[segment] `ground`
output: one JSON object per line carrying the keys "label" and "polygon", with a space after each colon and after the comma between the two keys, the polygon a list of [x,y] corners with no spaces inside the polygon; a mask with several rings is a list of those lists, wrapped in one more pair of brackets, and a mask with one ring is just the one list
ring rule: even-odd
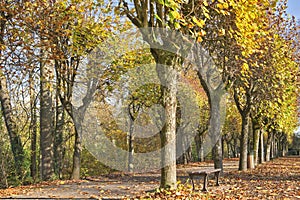
{"label": "ground", "polygon": [[201,191],[203,180],[196,180],[196,191],[192,191],[191,184],[185,171],[201,168],[201,169],[212,168],[213,164],[210,162],[194,163],[183,166],[178,166],[178,180],[180,180],[180,190],[174,191],[159,191],[148,193],[146,191],[155,191],[159,186],[159,171],[137,174],[115,173],[106,176],[92,177],[88,177],[80,181],[61,181],[45,182],[38,184],[0,190],[0,197],[3,198],[88,198],[114,199],[124,199],[128,198],[145,199],[222,199],[300,199],[300,157],[287,157],[283,158],[278,158],[266,163],[258,165],[255,169],[244,172],[237,171],[238,159],[225,159],[224,164],[225,174],[220,178],[220,186],[214,186],[214,180],[210,180],[207,194]]}

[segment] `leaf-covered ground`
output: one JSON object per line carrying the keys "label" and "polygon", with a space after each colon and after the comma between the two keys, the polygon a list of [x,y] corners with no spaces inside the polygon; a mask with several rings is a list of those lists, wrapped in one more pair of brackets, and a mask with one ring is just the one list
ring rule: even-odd
{"label": "leaf-covered ground", "polygon": [[[270,162],[262,164],[255,169],[244,172],[237,172],[238,159],[234,159],[224,160],[225,172],[223,176],[220,180],[220,186],[214,186],[214,180],[210,180],[208,188],[209,192],[205,193],[201,191],[203,180],[196,180],[196,191],[192,191],[191,183],[188,179],[186,172],[187,171],[199,168],[212,168],[212,162],[195,163],[184,166],[178,166],[178,178],[181,182],[177,191],[164,191],[155,190],[159,185],[159,172],[155,172],[140,174],[134,174],[115,173],[107,176],[89,177],[85,180],[77,181],[60,181],[46,182],[38,184],[0,190],[0,197],[5,198],[102,198],[106,199],[110,198],[127,199],[125,198],[148,199],[300,199],[300,157],[286,157],[275,159]],[[148,193],[145,191],[153,191]]]}

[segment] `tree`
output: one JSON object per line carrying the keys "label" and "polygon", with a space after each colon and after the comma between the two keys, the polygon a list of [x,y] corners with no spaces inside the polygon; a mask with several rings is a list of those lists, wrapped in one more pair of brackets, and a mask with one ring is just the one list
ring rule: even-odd
{"label": "tree", "polygon": [[[272,129],[274,125],[272,120],[277,118],[275,113],[279,110],[283,111],[281,106],[285,100],[285,95],[291,94],[289,91],[296,91],[290,87],[294,88],[295,84],[293,82],[295,79],[297,72],[295,70],[295,64],[293,60],[293,48],[290,44],[291,39],[285,31],[287,27],[291,27],[291,30],[296,29],[291,26],[292,21],[288,22],[283,19],[284,8],[284,2],[276,8],[274,3],[270,4],[275,8],[268,10],[267,15],[262,14],[259,20],[265,22],[261,28],[261,33],[256,36],[258,43],[250,57],[246,57],[246,61],[239,77],[235,82],[234,91],[235,100],[243,121],[242,125],[242,154],[240,162],[240,169],[245,170],[247,166],[246,155],[247,157],[247,151],[250,151],[250,146],[248,149],[248,139],[250,112],[252,116],[254,129],[255,132],[254,137],[255,156],[257,161],[258,155],[259,133],[258,129],[264,124],[273,130],[269,132],[267,144],[267,153],[271,152],[270,147],[271,144],[274,139],[274,129]],[[291,88],[288,91],[285,86]],[[284,70],[282,69],[288,67]]]}
{"label": "tree", "polygon": [[[72,103],[73,90],[77,75],[82,61],[86,55],[99,45],[101,41],[108,37],[110,31],[106,29],[111,21],[109,16],[105,18],[105,14],[109,11],[109,7],[106,7],[106,4],[100,1],[98,5],[91,1],[86,1],[79,5],[68,4],[66,1],[61,7],[58,6],[57,16],[61,23],[58,26],[58,30],[65,30],[66,34],[58,34],[50,40],[55,44],[54,54],[55,52],[58,56],[55,60],[55,68],[57,79],[58,90],[57,91],[59,98],[64,108],[73,120],[75,127],[75,139],[73,161],[72,179],[80,179],[80,172],[81,132],[81,124],[85,113],[88,106],[91,102],[95,93],[99,86],[100,80],[97,76],[99,69],[92,69],[96,66],[85,66],[87,73],[92,79],[87,83],[88,89],[86,95],[83,99],[83,105],[76,109]],[[63,12],[64,10],[68,10],[67,20]],[[93,14],[99,12],[100,12],[98,18]]]}
{"label": "tree", "polygon": [[[62,166],[63,150],[63,132],[65,116],[64,112],[66,111],[76,125],[80,127],[80,123],[75,123],[78,118],[74,116],[76,111],[71,102],[72,98],[73,88],[80,63],[86,56],[90,52],[98,45],[105,36],[110,17],[105,18],[104,12],[108,12],[109,8],[104,8],[102,1],[71,2],[63,0],[53,2],[37,1],[33,3],[28,2],[24,3],[26,12],[24,15],[24,23],[27,27],[27,31],[33,34],[35,39],[33,45],[40,51],[40,55],[35,55],[40,62],[41,84],[41,130],[42,137],[46,134],[49,139],[45,144],[41,139],[41,150],[48,149],[48,158],[52,163],[48,162],[59,177],[60,173]],[[78,133],[78,127],[75,127],[75,140],[73,162],[73,173],[72,178],[79,179],[80,175],[80,160],[81,142],[80,133]],[[93,91],[87,95],[89,96],[93,94],[97,88],[97,82],[91,85]],[[55,96],[55,102],[51,102],[53,97],[49,95],[49,90],[45,90],[46,86]],[[78,113],[84,114],[84,107]],[[54,152],[55,158],[49,158]],[[44,114],[48,115],[48,118],[44,117]],[[44,70],[46,66],[49,70]],[[48,112],[44,112],[46,108]]]}
{"label": "tree", "polygon": [[[1,112],[2,111],[6,126],[9,136],[12,150],[14,157],[16,171],[17,179],[22,179],[23,175],[23,171],[24,153],[23,146],[20,135],[17,130],[16,122],[13,116],[12,107],[9,93],[7,85],[7,81],[5,72],[1,66],[0,73],[1,78],[0,89]],[[16,2],[9,3],[5,1],[0,3],[2,8],[0,12],[0,47],[1,65],[4,66],[6,58],[11,55],[5,55],[8,53],[4,50],[11,44],[6,43],[5,40],[6,35],[8,32],[8,23],[13,23],[16,14],[20,8]],[[14,8],[15,4],[17,6]]]}
{"label": "tree", "polygon": [[[264,13],[263,8],[268,2],[248,1],[235,1],[230,0],[226,1],[203,1],[203,6],[192,1],[187,9],[182,11],[186,16],[185,21],[191,20],[194,23],[200,25],[187,30],[197,37],[199,42],[204,50],[196,55],[194,59],[199,59],[194,63],[197,67],[198,75],[202,85],[209,99],[211,111],[210,128],[209,132],[215,137],[221,135],[221,110],[225,104],[221,105],[224,100],[226,93],[240,75],[239,73],[243,68],[243,62],[244,58],[250,55],[257,47],[257,33],[263,25]],[[214,164],[216,168],[222,168],[222,161],[221,140],[215,138],[216,142],[214,149]],[[210,56],[211,61],[207,58],[205,63],[200,57],[201,52]],[[257,24],[253,26],[253,21]],[[202,29],[198,27],[203,27]]]}
{"label": "tree", "polygon": [[42,180],[48,180],[53,179],[54,173],[54,168],[53,145],[53,121],[52,100],[51,89],[52,91],[50,80],[51,74],[48,70],[47,65],[41,61],[40,66],[40,81],[41,79],[40,86],[40,139],[41,161],[41,175]]}
{"label": "tree", "polygon": [[[164,50],[163,46],[172,45],[169,47],[173,48],[177,46],[169,42],[176,39],[171,36],[169,31],[162,29],[168,26],[174,27],[173,24],[169,23],[167,17],[171,12],[177,13],[178,4],[172,1],[170,7],[162,2],[153,1],[149,1],[134,1],[134,13],[132,13],[127,1],[120,1],[124,13],[135,26],[139,28],[145,28],[142,33],[145,40],[149,43],[151,51],[157,66],[157,71],[160,81],[165,84],[161,87],[162,99],[162,103],[165,110],[165,124],[160,134],[162,151],[161,158],[161,183],[160,187],[165,188],[176,188],[176,132],[176,111],[177,103],[176,99],[178,71],[182,62],[181,58],[173,52],[168,52]],[[159,35],[157,31],[151,33],[149,27],[155,27],[162,28]],[[152,36],[161,38],[162,41],[162,45],[154,41]],[[160,65],[169,66],[162,70]],[[170,20],[174,20],[174,18]]]}

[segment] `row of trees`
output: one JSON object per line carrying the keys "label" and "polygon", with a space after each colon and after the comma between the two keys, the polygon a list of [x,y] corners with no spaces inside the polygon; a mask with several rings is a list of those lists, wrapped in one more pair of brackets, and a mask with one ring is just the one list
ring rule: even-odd
{"label": "row of trees", "polygon": [[[4,137],[0,148],[2,173],[3,180],[13,179],[21,182],[30,178],[34,181],[56,179],[68,175],[75,180],[80,178],[82,143],[81,134],[84,114],[94,97],[102,102],[97,115],[106,119],[105,129],[110,138],[116,138],[118,144],[129,150],[128,168],[130,172],[135,167],[131,164],[136,149],[143,151],[141,146],[153,145],[153,149],[159,143],[161,147],[161,188],[176,188],[176,149],[185,144],[185,134],[177,135],[180,118],[180,106],[178,102],[179,79],[184,79],[195,92],[195,101],[203,112],[194,116],[200,122],[194,142],[199,161],[204,159],[203,147],[205,135],[209,135],[215,143],[212,152],[215,168],[223,168],[222,160],[226,151],[233,156],[240,154],[240,170],[247,170],[247,154],[253,150],[256,164],[276,154],[278,149],[284,152],[297,125],[297,103],[299,80],[299,59],[298,30],[294,18],[288,18],[286,14],[286,1],[252,0],[193,0],[189,1],[177,0],[152,0],[130,1],[122,0],[118,2],[100,1],[63,0],[51,1],[12,1],[0,2],[0,34],[1,76],[0,95],[2,116],[1,127],[9,137],[9,143]],[[156,63],[156,72],[144,72],[143,75],[156,73],[162,86],[151,85],[131,94],[128,104],[128,111],[130,120],[128,133],[119,130],[108,110],[107,96],[122,90],[126,84],[119,84],[128,70],[149,62]],[[91,55],[96,47],[100,49],[100,58],[110,50],[109,46],[101,47],[107,41],[116,41],[117,36],[133,25],[139,29],[149,49],[144,52],[135,51],[121,56],[117,51],[111,60],[94,63],[87,59],[87,54]],[[164,107],[164,123],[157,137],[145,142],[136,142],[134,126],[139,114],[156,103]],[[86,91],[79,106],[74,105],[73,97],[75,85],[82,73],[89,77],[85,84]],[[192,147],[180,157],[181,162],[188,161]],[[7,147],[14,159],[13,163],[6,161]],[[142,76],[140,72],[129,78],[128,83],[133,82],[134,76]],[[66,163],[72,163],[71,171],[63,171],[69,167]],[[227,116],[223,116],[226,103],[228,108]],[[14,171],[8,170],[12,163]],[[169,66],[161,70],[162,65]]]}
{"label": "row of trees", "polygon": [[[269,138],[273,138],[273,132],[292,133],[297,123],[297,107],[296,103],[297,95],[297,79],[298,75],[297,54],[297,28],[294,20],[287,20],[285,16],[286,2],[270,1],[204,1],[149,1],[134,1],[134,7],[129,6],[129,2],[122,1],[122,10],[134,25],[140,28],[158,27],[159,28],[175,30],[191,36],[190,42],[196,41],[206,49],[217,67],[219,74],[215,75],[210,71],[216,71],[213,65],[209,65],[203,56],[203,52],[198,44],[194,46],[194,55],[192,61],[196,67],[199,80],[207,95],[210,109],[210,118],[208,131],[211,137],[217,137],[221,131],[221,117],[222,103],[226,93],[232,91],[234,100],[241,117],[240,160],[239,170],[247,170],[247,157],[249,138],[249,127],[251,118],[255,133],[253,144],[256,158],[258,154],[259,134],[263,128],[268,127]],[[188,47],[180,43],[167,31],[155,33],[144,31],[143,36],[150,46],[151,52],[158,66],[162,64],[171,66],[168,70],[158,76],[167,86],[162,88],[163,104],[165,109],[166,123],[161,134],[161,143],[162,147],[173,141],[176,136],[176,85],[178,74],[183,68],[184,59],[179,55],[158,50],[169,44],[180,52]],[[176,187],[176,159],[173,153],[176,149],[175,145],[162,153],[162,162],[169,162],[168,166],[161,169],[161,187]],[[216,144],[213,150],[214,163],[216,168],[222,168],[222,161],[221,140],[216,140]],[[217,76],[220,81],[210,81]],[[159,43],[153,38],[160,38]],[[167,78],[172,74],[172,79]]]}

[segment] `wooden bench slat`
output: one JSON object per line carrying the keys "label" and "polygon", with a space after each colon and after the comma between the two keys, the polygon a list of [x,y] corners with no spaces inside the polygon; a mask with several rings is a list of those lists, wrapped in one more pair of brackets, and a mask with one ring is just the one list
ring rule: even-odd
{"label": "wooden bench slat", "polygon": [[207,170],[203,171],[205,170],[199,171],[193,171],[187,173],[190,175],[201,175],[210,174],[214,173],[219,172],[222,170],[220,169],[217,169],[213,170]]}

